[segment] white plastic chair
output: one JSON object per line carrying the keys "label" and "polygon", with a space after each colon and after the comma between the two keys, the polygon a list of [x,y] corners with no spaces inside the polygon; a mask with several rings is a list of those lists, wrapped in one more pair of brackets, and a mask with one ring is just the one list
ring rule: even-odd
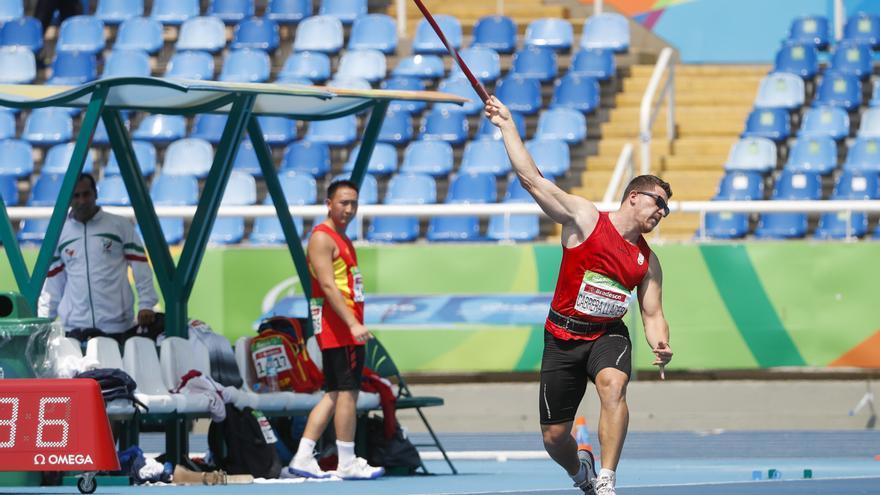
{"label": "white plastic chair", "polygon": [[157,354],[155,342],[145,337],[131,337],[125,343],[123,361],[126,372],[138,383],[134,396],[148,407],[150,413],[169,413],[175,411],[177,402],[164,385],[161,375],[157,371],[161,369]]}
{"label": "white plastic chair", "polygon": [[[94,337],[88,340],[85,357],[97,361],[100,368],[118,369],[123,371],[124,367],[118,344],[115,340],[109,337]],[[134,413],[134,407],[129,400],[123,399],[116,399],[106,404],[106,410],[109,415],[130,415]]]}
{"label": "white plastic chair", "polygon": [[[191,370],[197,370],[206,376],[210,377],[210,358],[207,348],[196,340],[189,340],[178,337],[167,337],[160,345],[160,365],[162,380],[166,389],[174,391],[181,381],[181,377]],[[174,393],[173,396],[177,403],[176,410],[181,413],[204,413],[209,411],[209,400],[205,395],[196,394]]]}

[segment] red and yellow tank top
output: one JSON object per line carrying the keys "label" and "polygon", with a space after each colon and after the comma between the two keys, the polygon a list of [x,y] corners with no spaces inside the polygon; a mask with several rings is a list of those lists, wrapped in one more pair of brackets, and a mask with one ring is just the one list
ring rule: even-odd
{"label": "red and yellow tank top", "polygon": [[[333,268],[335,283],[342,295],[346,304],[353,312],[357,320],[363,324],[364,306],[364,289],[362,276],[358,268],[356,252],[349,238],[339,235],[335,230],[322,223],[313,228],[312,235],[319,231],[327,234],[333,239],[340,254],[333,261]],[[347,324],[336,314],[326,298],[310,262],[309,262],[312,296],[310,303],[312,321],[317,341],[321,349],[325,349],[364,344],[354,339]]]}
{"label": "red and yellow tank top", "polygon": [[[619,319],[625,314],[633,296],[633,290],[640,284],[647,272],[651,251],[644,237],[640,236],[636,246],[624,239],[616,229],[605,212],[601,212],[595,229],[585,241],[572,248],[563,247],[563,255],[551,308],[562,315],[591,322],[607,322]],[[544,328],[558,338],[565,340],[596,340],[602,333],[587,336],[573,334],[547,320]]]}

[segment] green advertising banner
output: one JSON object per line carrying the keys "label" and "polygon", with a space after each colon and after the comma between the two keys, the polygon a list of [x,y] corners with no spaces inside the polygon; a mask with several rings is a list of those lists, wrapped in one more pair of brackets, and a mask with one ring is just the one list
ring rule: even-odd
{"label": "green advertising banner", "polygon": [[[663,300],[675,357],[669,369],[710,370],[767,368],[789,366],[841,366],[880,367],[880,316],[874,309],[872,289],[877,277],[873,262],[878,248],[872,243],[757,242],[740,244],[669,244],[654,247],[664,270]],[[555,286],[562,250],[555,244],[502,245],[439,245],[359,246],[358,255],[367,291],[368,321],[404,371],[436,372],[537,371],[543,346],[543,317]],[[299,282],[287,251],[282,248],[239,248],[213,248],[205,254],[190,304],[190,317],[201,319],[234,342],[239,336],[252,335],[258,318],[300,295]],[[625,318],[636,340],[636,368],[650,369],[651,355],[643,336],[636,306]],[[8,262],[0,264],[0,288],[16,290]],[[24,252],[31,263],[37,251]]]}

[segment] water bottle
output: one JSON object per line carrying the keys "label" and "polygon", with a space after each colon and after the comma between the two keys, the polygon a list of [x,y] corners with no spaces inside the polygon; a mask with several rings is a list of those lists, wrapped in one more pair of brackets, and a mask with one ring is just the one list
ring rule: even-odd
{"label": "water bottle", "polygon": [[4,379],[5,377],[5,373],[2,367],[0,367],[0,379]]}
{"label": "water bottle", "polygon": [[267,392],[279,392],[280,390],[278,379],[277,370],[274,362],[271,358],[267,360]]}

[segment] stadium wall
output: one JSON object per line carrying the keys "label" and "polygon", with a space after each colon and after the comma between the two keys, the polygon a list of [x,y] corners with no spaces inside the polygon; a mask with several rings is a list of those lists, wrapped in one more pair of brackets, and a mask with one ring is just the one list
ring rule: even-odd
{"label": "stadium wall", "polygon": [[[741,244],[663,245],[655,247],[664,269],[664,305],[671,328],[671,343],[676,355],[672,369],[707,370],[743,370],[782,367],[854,367],[880,368],[880,315],[876,310],[876,246],[872,243],[820,243],[791,241]],[[542,324],[554,287],[562,250],[555,243],[520,245],[421,245],[360,247],[359,258],[368,296],[368,324],[381,338],[403,370],[429,372],[529,371],[538,369],[543,342]],[[251,333],[260,315],[275,308],[289,313],[284,301],[295,300],[299,288],[287,250],[281,248],[220,248],[208,250],[198,276],[190,306],[190,317],[202,319],[232,340]],[[638,369],[650,369],[651,355],[641,335],[636,310],[630,312],[628,323],[636,327],[636,360]],[[0,286],[9,289],[16,287],[7,262],[0,264]],[[32,264],[37,251],[26,250],[25,256]]]}

